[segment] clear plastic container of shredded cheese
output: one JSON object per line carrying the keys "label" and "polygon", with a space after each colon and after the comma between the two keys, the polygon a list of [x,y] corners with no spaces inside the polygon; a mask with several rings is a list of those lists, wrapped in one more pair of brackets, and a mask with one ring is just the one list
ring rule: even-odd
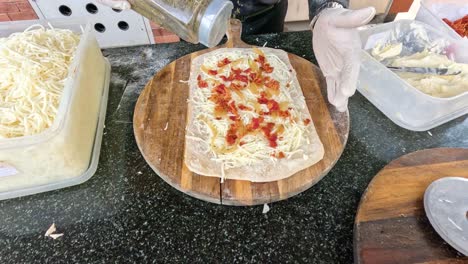
{"label": "clear plastic container of shredded cheese", "polygon": [[0,37],[7,37],[14,32],[22,32],[30,26],[36,24],[71,30],[81,35],[80,42],[73,60],[70,66],[69,74],[62,94],[58,110],[53,125],[41,133],[29,136],[7,139],[0,139],[0,200],[33,194],[58,189],[82,183],[91,178],[97,168],[106,111],[110,72],[110,65],[102,54],[90,25],[81,20],[42,20],[38,21],[28,21],[0,23]]}
{"label": "clear plastic container of shredded cheese", "polygon": [[445,54],[453,60],[460,63],[468,63],[468,47],[465,42],[456,39],[441,31],[419,21],[405,20],[400,20],[395,22],[363,28],[359,31],[362,43],[361,57],[362,61],[358,85],[358,91],[389,118],[398,125],[409,130],[418,131],[426,131],[468,113],[468,92],[447,98],[434,97],[424,93],[412,86],[373,57],[369,52],[378,44],[388,44],[403,43],[403,49],[402,54],[408,55],[428,49],[441,54]]}

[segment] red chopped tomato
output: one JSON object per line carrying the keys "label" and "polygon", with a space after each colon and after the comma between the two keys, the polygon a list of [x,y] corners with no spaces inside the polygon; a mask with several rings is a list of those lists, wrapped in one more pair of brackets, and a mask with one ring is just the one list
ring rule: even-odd
{"label": "red chopped tomato", "polygon": [[246,83],[249,81],[247,76],[245,75],[237,75],[233,78],[236,80]]}
{"label": "red chopped tomato", "polygon": [[231,71],[232,72],[237,75],[239,75],[243,72],[242,71],[241,69],[236,69],[232,68]]}
{"label": "red chopped tomato", "polygon": [[284,111],[280,109],[280,104],[276,101],[274,99],[270,99],[266,98],[266,96],[264,92],[262,92],[260,97],[257,99],[258,103],[262,104],[266,104],[269,110],[269,112],[263,112],[264,115],[270,115],[274,113],[281,117],[289,117],[290,115],[289,111],[286,110]]}
{"label": "red chopped tomato", "polygon": [[245,88],[247,86],[236,83],[231,83],[231,86],[228,87],[232,89],[230,90],[241,90]]}
{"label": "red chopped tomato", "polygon": [[285,158],[285,154],[284,153],[280,151],[278,154],[278,158],[281,159]]}
{"label": "red chopped tomato", "polygon": [[253,118],[249,127],[250,130],[255,130],[259,128],[261,123],[265,120],[264,119],[263,117],[258,117],[260,118]]}
{"label": "red chopped tomato", "polygon": [[257,99],[258,103],[263,104],[267,104],[268,102],[268,100],[264,95],[262,91],[261,95],[262,96]]}
{"label": "red chopped tomato", "polygon": [[235,134],[227,134],[226,136],[226,140],[228,144],[228,145],[232,145],[236,142],[237,138],[237,135]]}
{"label": "red chopped tomato", "polygon": [[231,63],[231,60],[227,59],[229,58],[224,58],[224,59],[218,62],[217,66],[219,67],[223,67]]}
{"label": "red chopped tomato", "polygon": [[258,73],[251,73],[250,72],[249,77],[250,82],[252,82],[258,85],[262,85],[263,81],[262,76],[261,78],[261,74],[259,75],[256,74]]}
{"label": "red chopped tomato", "polygon": [[267,106],[270,111],[271,112],[275,111],[279,111],[280,109],[279,103],[272,99],[267,101]]}
{"label": "red chopped tomato", "polygon": [[268,73],[272,73],[274,69],[269,63],[266,63],[262,65],[261,68],[264,72]]}
{"label": "red chopped tomato", "polygon": [[272,131],[274,127],[274,123],[270,123],[272,122],[266,124],[266,125],[261,128],[266,137],[270,137],[271,133],[271,131]]}
{"label": "red chopped tomato", "polygon": [[243,72],[245,73],[249,73],[253,70],[250,68],[245,69]]}
{"label": "red chopped tomato", "polygon": [[229,105],[229,112],[236,116],[238,116],[239,115],[234,101],[230,101],[232,102]]}
{"label": "red chopped tomato", "polygon": [[199,74],[197,78],[198,86],[200,88],[206,88],[208,87],[208,83],[206,81],[202,80],[202,78]]}
{"label": "red chopped tomato", "polygon": [[221,95],[225,95],[228,94],[228,90],[227,90],[225,85],[224,84],[220,84],[218,85],[214,88],[214,92],[215,92]]}
{"label": "red chopped tomato", "polygon": [[259,118],[253,118],[252,123],[251,129],[252,128],[254,130],[258,129],[260,126],[260,122]]}
{"label": "red chopped tomato", "polygon": [[225,76],[220,76],[220,77],[224,82],[228,82],[233,80],[234,79],[234,75],[230,74],[232,75],[227,76],[229,77]]}
{"label": "red chopped tomato", "polygon": [[278,90],[280,87],[280,83],[277,81],[273,79],[268,79],[270,80],[266,80],[265,83],[264,83],[267,88],[274,90]]}
{"label": "red chopped tomato", "polygon": [[278,137],[276,133],[272,133],[273,128],[274,130],[275,124],[270,122],[260,127],[264,120],[262,116],[258,118],[253,118],[251,123],[248,128],[249,131],[253,131],[259,128],[261,128],[262,131],[265,137],[268,141],[269,142],[269,146],[275,148],[277,147],[277,143]]}
{"label": "red chopped tomato", "polygon": [[237,134],[237,128],[236,124],[231,124],[228,131],[226,136],[226,140],[228,144],[229,145],[233,145],[236,141],[238,137]]}
{"label": "red chopped tomato", "polygon": [[265,57],[260,55],[259,54],[258,58],[255,59],[255,61],[260,63],[262,66],[265,62]]}
{"label": "red chopped tomato", "polygon": [[216,70],[208,70],[208,74],[210,75],[214,75],[213,76],[218,74],[218,71]]}
{"label": "red chopped tomato", "polygon": [[252,111],[252,108],[249,107],[242,104],[239,104],[238,107],[240,110],[247,111]]}
{"label": "red chopped tomato", "polygon": [[238,117],[236,116],[229,116],[229,119],[233,121],[237,121],[238,119]]}
{"label": "red chopped tomato", "polygon": [[278,138],[276,134],[273,134],[269,136],[268,139],[270,147],[276,148],[277,146],[277,140]]}
{"label": "red chopped tomato", "polygon": [[266,127],[262,127],[261,129],[265,135],[265,136],[269,137],[270,133],[271,135],[271,130],[270,129]]}
{"label": "red chopped tomato", "polygon": [[224,112],[228,110],[228,105],[227,101],[222,98],[218,98],[218,100],[216,102],[215,110],[220,110],[224,111]]}
{"label": "red chopped tomato", "polygon": [[305,119],[304,121],[304,125],[306,125],[306,126],[310,124],[311,122],[311,120],[309,119]]}
{"label": "red chopped tomato", "polygon": [[280,110],[279,112],[278,110],[278,115],[283,118],[286,118],[290,116],[290,115],[289,111],[284,111]]}
{"label": "red chopped tomato", "polygon": [[254,83],[258,85],[262,85],[263,81],[261,77],[257,77],[255,80],[253,80]]}
{"label": "red chopped tomato", "polygon": [[246,143],[242,141],[238,144],[241,146],[245,145]]}
{"label": "red chopped tomato", "polygon": [[209,99],[211,101],[215,103],[215,116],[219,117],[224,115],[228,112],[229,108],[228,102],[230,102],[232,98],[231,97],[230,91],[228,90],[224,84],[220,84],[218,85],[212,89],[212,94]]}

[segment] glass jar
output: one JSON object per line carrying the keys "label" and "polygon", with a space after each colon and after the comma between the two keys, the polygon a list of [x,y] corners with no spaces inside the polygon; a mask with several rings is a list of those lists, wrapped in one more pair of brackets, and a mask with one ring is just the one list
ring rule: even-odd
{"label": "glass jar", "polygon": [[225,35],[233,7],[232,2],[225,0],[127,0],[131,3],[132,9],[163,27],[173,32],[186,41],[193,43],[201,43],[209,47],[217,45]]}

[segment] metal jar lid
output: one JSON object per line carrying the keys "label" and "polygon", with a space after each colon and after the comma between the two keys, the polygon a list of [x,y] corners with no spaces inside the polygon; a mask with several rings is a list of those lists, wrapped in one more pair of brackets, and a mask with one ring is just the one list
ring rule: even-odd
{"label": "metal jar lid", "polygon": [[449,244],[464,255],[468,256],[468,179],[452,177],[443,178],[432,183],[425,192],[424,203],[426,214],[430,222],[439,235]]}
{"label": "metal jar lid", "polygon": [[208,6],[201,20],[198,33],[199,37],[199,42],[208,47],[213,47],[217,45],[222,39],[226,33],[230,17],[233,9],[233,5],[230,1],[224,0],[213,0]]}

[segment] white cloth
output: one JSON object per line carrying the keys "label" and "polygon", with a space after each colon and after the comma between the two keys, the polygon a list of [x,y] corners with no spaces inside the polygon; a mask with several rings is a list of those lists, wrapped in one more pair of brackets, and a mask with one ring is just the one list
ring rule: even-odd
{"label": "white cloth", "polygon": [[336,107],[338,111],[343,112],[347,111],[348,99],[355,93],[360,67],[360,57],[361,43],[357,28],[370,22],[375,15],[376,11],[373,7],[366,8],[354,11],[342,8],[332,8],[326,9],[320,13],[318,18],[313,26],[313,47],[316,58],[323,73],[326,78],[328,95],[329,102]]}
{"label": "white cloth", "polygon": [[97,0],[98,3],[108,6],[115,9],[123,10],[127,10],[131,8],[131,6],[129,2],[128,1],[120,0]]}

